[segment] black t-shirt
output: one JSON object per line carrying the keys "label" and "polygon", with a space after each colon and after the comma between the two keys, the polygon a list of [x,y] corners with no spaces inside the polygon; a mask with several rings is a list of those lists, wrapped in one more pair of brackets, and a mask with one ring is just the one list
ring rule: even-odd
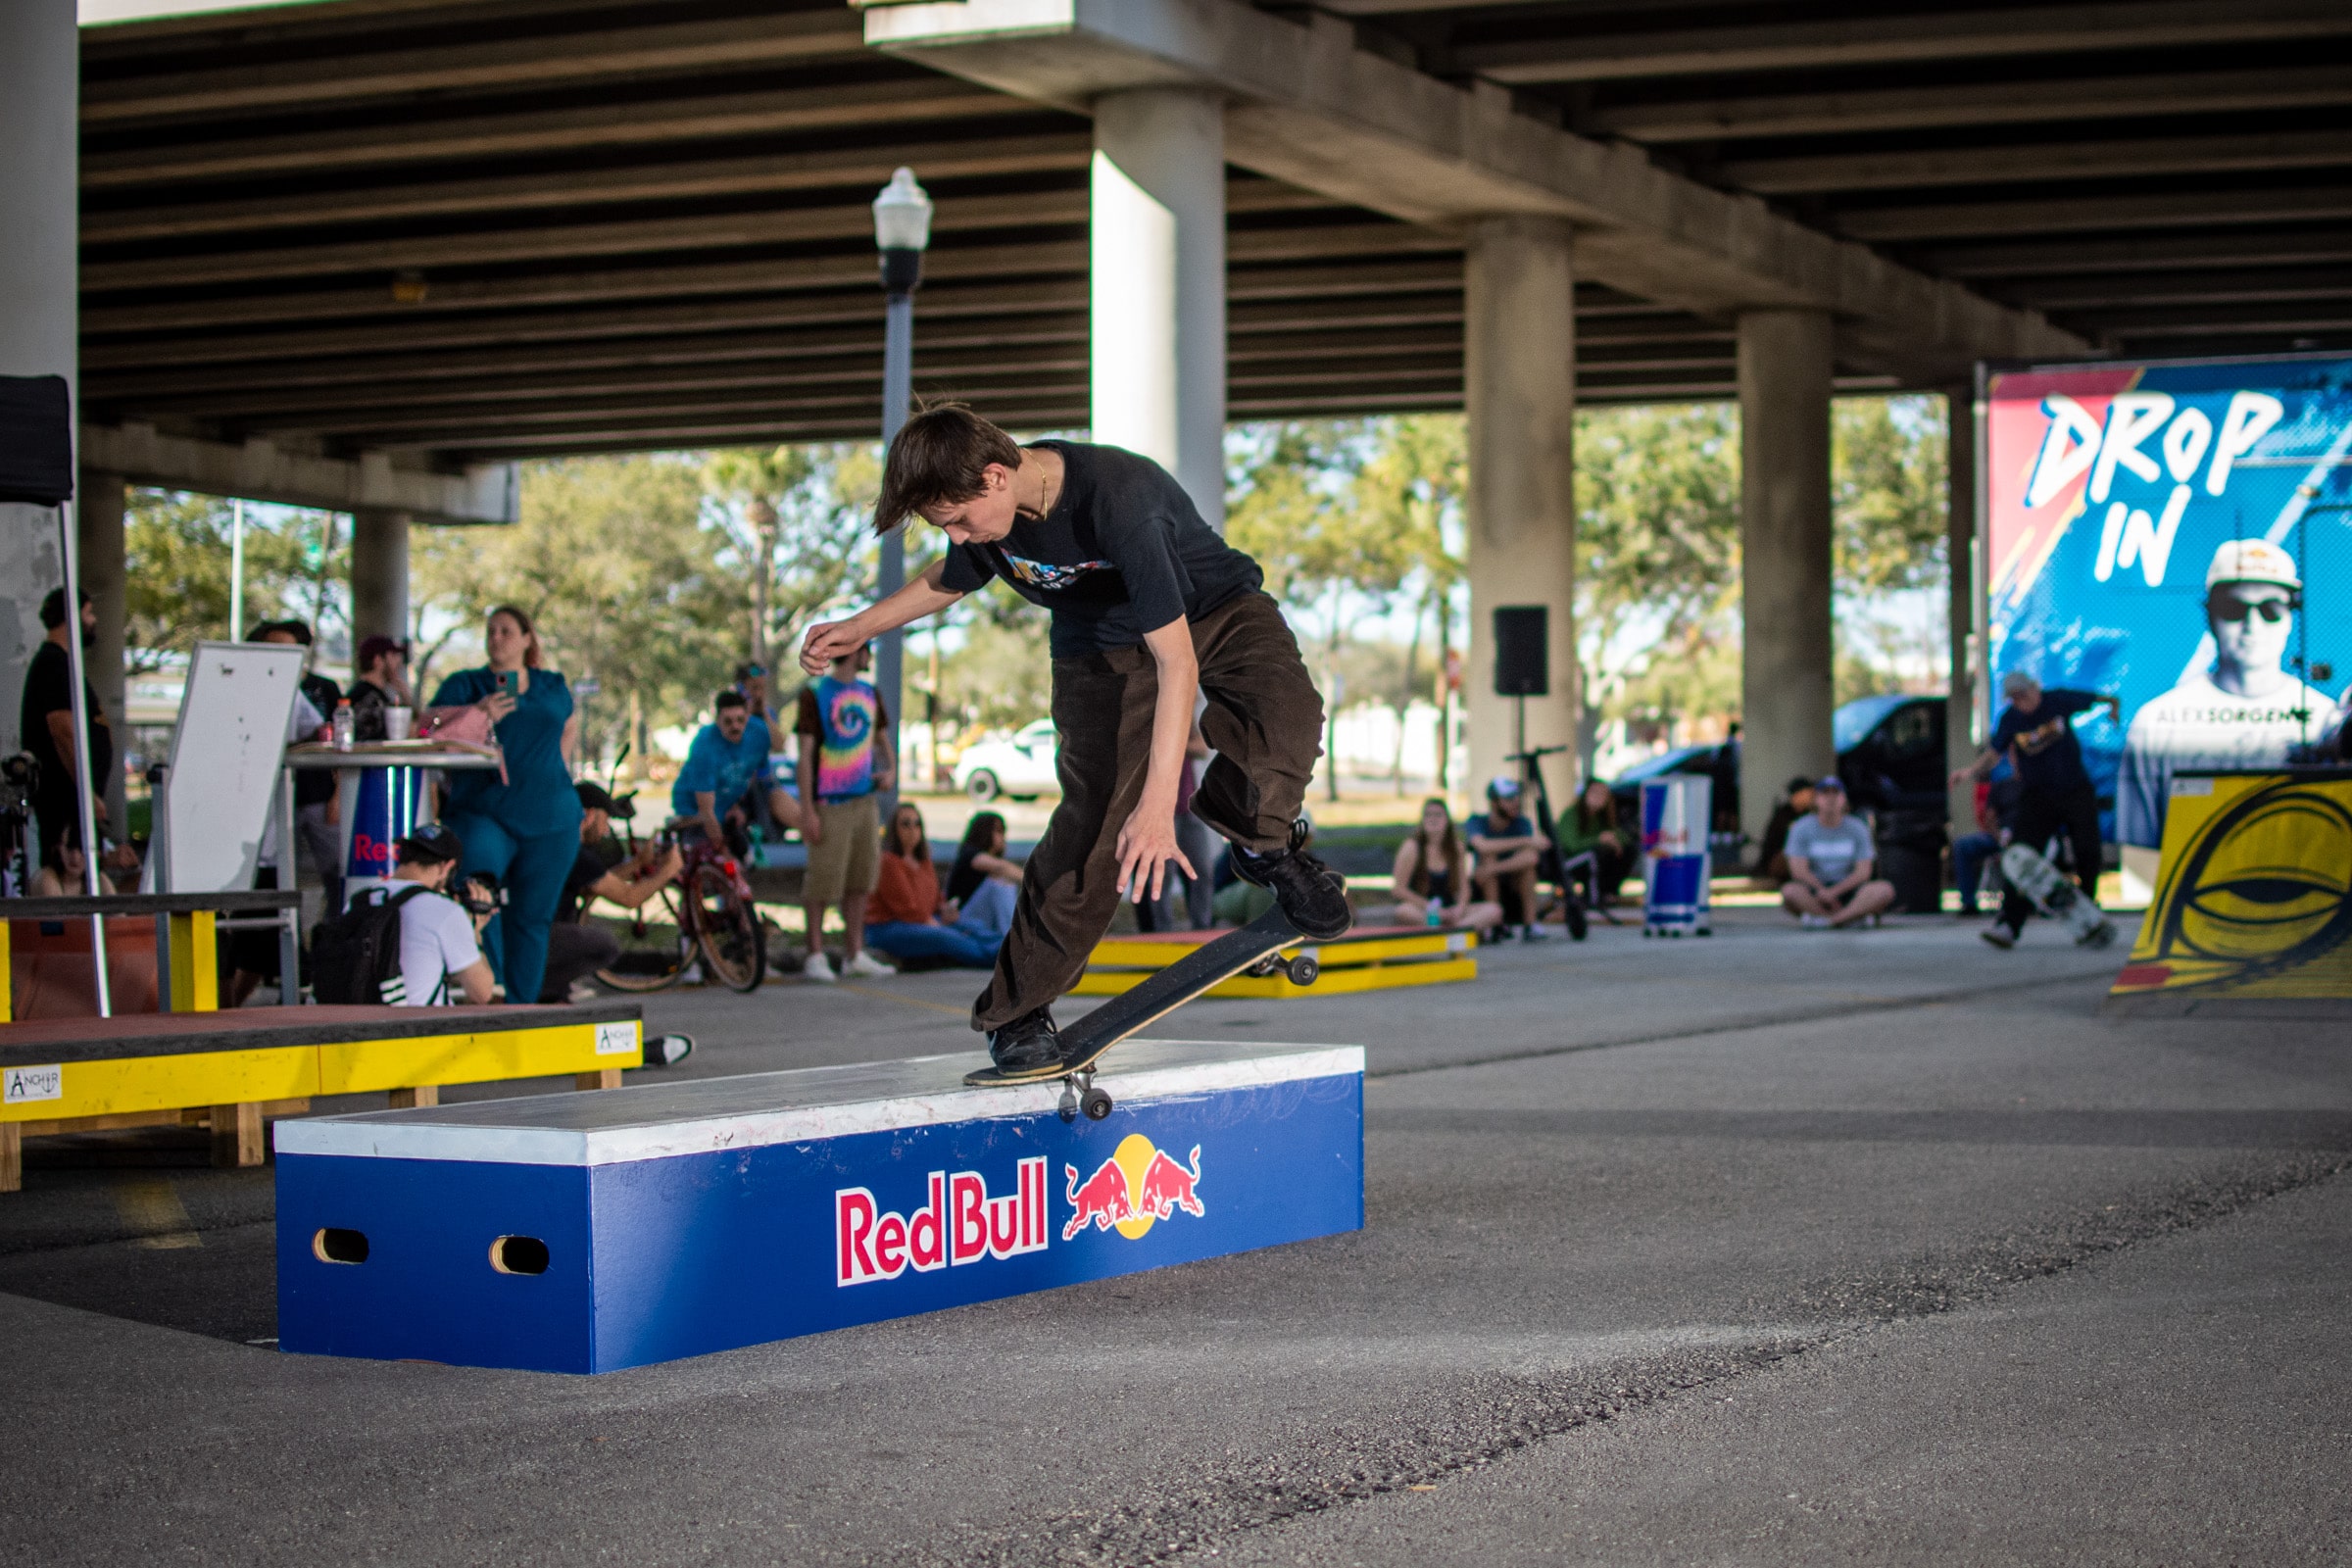
{"label": "black t-shirt", "polygon": [[581,844],[566,877],[555,917],[559,921],[575,924],[581,919],[595,884],[615,867],[623,857],[618,843],[609,838],[596,844]]}
{"label": "black t-shirt", "polygon": [[1180,618],[1192,618],[1263,581],[1258,564],[1210,529],[1175,478],[1150,460],[1115,447],[1050,441],[1036,444],[1060,456],[1065,469],[1061,489],[1050,513],[1040,519],[1017,518],[1004,541],[950,547],[942,584],[950,591],[968,594],[1000,576],[1021,596],[1052,611],[1051,655],[1058,660],[1141,644],[1146,634]]}
{"label": "black t-shirt", "polygon": [[956,903],[959,906],[987,878],[987,874],[973,863],[977,853],[959,853],[947,881],[944,897]]}
{"label": "black t-shirt", "polygon": [[[336,795],[338,774],[334,769],[295,769],[295,799],[298,807],[324,803]],[[302,694],[331,726],[342,694],[333,679],[314,672],[303,675],[299,683]]]}
{"label": "black t-shirt", "polygon": [[2021,714],[2014,706],[2005,708],[1986,746],[1996,753],[2009,753],[2023,789],[2045,798],[2063,798],[2092,789],[2070,717],[2096,706],[2100,700],[2092,693],[2068,689],[2048,689],[2032,714]]}
{"label": "black t-shirt", "polygon": [[355,739],[362,741],[382,741],[388,738],[384,714],[385,708],[399,705],[393,695],[363,678],[356,681],[346,695],[353,705]]}
{"label": "black t-shirt", "polygon": [[[61,759],[46,718],[50,713],[72,710],[71,663],[66,648],[45,639],[37,648],[27,668],[21,706],[22,745],[38,762],[40,779],[36,810],[42,802],[70,813],[66,822],[42,824],[44,836],[53,837],[72,821],[73,794],[68,782],[72,775],[71,759]],[[93,779],[107,780],[114,762],[113,741],[96,695],[85,679],[84,692],[88,717],[90,760]]]}

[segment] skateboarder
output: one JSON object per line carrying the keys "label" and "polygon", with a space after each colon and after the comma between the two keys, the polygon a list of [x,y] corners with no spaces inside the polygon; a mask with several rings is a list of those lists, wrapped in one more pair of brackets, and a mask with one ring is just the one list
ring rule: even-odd
{"label": "skateboarder", "polygon": [[[1952,785],[1972,784],[1988,775],[2004,755],[2009,756],[2021,787],[2012,841],[2040,852],[2051,836],[2063,830],[2071,840],[2077,875],[2087,898],[2095,899],[2102,858],[2098,802],[2071,723],[2073,715],[2103,706],[2120,718],[2119,700],[2081,690],[2045,689],[2031,675],[2015,669],[2004,677],[2001,688],[2008,702],[1979,758],[1950,775]],[[2033,902],[2013,886],[2005,891],[1998,916],[1982,934],[1985,942],[2003,950],[2013,947],[2034,907]]]}
{"label": "skateboarder", "polygon": [[1027,865],[1009,933],[972,1015],[998,1068],[1022,1074],[1054,1067],[1062,1054],[1050,1004],[1075,983],[1123,896],[1158,897],[1170,861],[1200,876],[1177,845],[1174,813],[1198,692],[1207,699],[1200,724],[1215,754],[1193,798],[1194,812],[1232,842],[1236,871],[1270,890],[1297,930],[1322,940],[1346,933],[1352,919],[1343,881],[1291,838],[1320,747],[1324,708],[1256,563],[1211,531],[1175,478],[1150,460],[1114,447],[1052,440],[1024,448],[965,407],[946,404],[910,417],[889,450],[874,520],[883,533],[913,514],[941,528],[951,543],[946,555],[896,594],[848,619],[810,627],[800,660],[811,673],[880,634],[941,611],[997,577],[1052,613],[1053,703],[1062,799]]}

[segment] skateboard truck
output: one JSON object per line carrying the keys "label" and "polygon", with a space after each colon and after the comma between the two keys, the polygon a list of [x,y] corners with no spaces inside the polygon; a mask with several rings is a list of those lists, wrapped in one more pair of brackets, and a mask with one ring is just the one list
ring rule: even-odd
{"label": "skateboard truck", "polygon": [[1267,956],[1244,971],[1249,976],[1261,977],[1279,973],[1286,975],[1293,985],[1303,988],[1312,985],[1319,976],[1319,962],[1316,956],[1310,954],[1301,953],[1286,960],[1278,954]]}
{"label": "skateboard truck", "polygon": [[1066,1123],[1074,1122],[1082,1109],[1088,1120],[1099,1121],[1107,1117],[1114,1106],[1112,1096],[1094,1085],[1094,1068],[1089,1067],[1066,1075],[1063,1080],[1064,1088],[1058,1106],[1059,1117]]}

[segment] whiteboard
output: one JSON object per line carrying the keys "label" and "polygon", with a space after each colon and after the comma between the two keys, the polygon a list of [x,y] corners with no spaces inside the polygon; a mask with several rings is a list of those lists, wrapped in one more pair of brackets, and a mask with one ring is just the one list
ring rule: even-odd
{"label": "whiteboard", "polygon": [[169,857],[165,886],[174,893],[242,891],[252,887],[266,823],[270,817],[307,650],[297,645],[199,641],[190,663],[168,766],[164,851]]}

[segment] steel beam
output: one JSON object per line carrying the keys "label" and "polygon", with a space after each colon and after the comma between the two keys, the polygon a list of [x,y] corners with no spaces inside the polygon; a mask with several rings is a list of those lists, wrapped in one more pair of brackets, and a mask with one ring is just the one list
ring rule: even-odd
{"label": "steel beam", "polygon": [[122,475],[127,482],[334,511],[372,507],[405,512],[422,521],[457,523],[509,523],[518,517],[518,480],[514,468],[503,466],[478,466],[456,472],[397,466],[384,453],[366,453],[356,461],[305,455],[258,438],[239,445],[165,434],[144,423],[114,426],[85,423],[80,427],[78,457],[84,466]]}
{"label": "steel beam", "polygon": [[1958,185],[2037,183],[2336,167],[2352,164],[2352,131],[2313,131],[2131,138],[1991,147],[1862,152],[1731,161],[1722,166],[1723,178],[1767,196]]}

